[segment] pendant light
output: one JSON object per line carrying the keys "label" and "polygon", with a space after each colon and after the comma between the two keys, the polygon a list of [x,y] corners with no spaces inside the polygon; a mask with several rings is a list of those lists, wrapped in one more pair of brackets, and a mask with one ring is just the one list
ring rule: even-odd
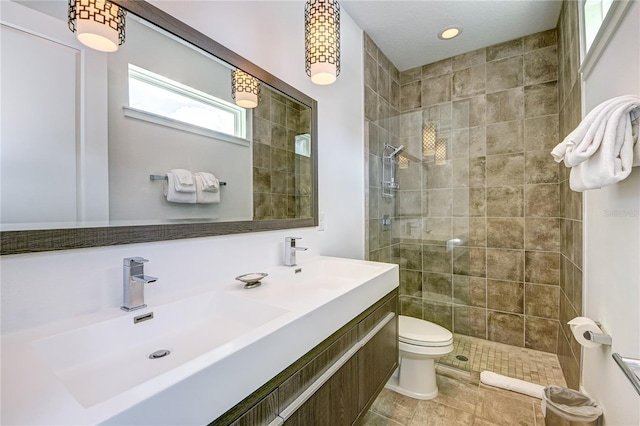
{"label": "pendant light", "polygon": [[96,50],[107,52],[113,52],[117,50],[119,46],[123,44],[125,40],[125,16],[126,12],[121,8],[107,0],[69,0],[68,17],[68,24],[71,31],[77,33],[78,40],[85,45]]}
{"label": "pendant light", "polygon": [[237,69],[232,72],[232,96],[238,106],[245,108],[253,108],[257,107],[260,93],[260,83],[258,79],[240,69]]}
{"label": "pendant light", "polygon": [[422,135],[422,143],[423,157],[434,156],[435,152],[436,142],[436,122],[427,122],[423,124]]}
{"label": "pendant light", "polygon": [[447,145],[448,141],[444,138],[438,138],[436,143],[435,154],[435,165],[445,165],[447,158]]}
{"label": "pendant light", "polygon": [[305,63],[306,73],[310,76],[313,83],[321,85],[328,85],[335,81],[340,72],[340,6],[336,0],[307,0],[305,7]]}

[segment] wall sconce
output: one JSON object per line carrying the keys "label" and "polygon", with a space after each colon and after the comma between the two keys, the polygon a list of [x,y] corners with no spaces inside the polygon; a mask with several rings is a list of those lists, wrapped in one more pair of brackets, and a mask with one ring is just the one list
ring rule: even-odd
{"label": "wall sconce", "polygon": [[436,122],[428,122],[423,124],[422,133],[422,143],[423,157],[426,157],[435,155],[436,143]]}
{"label": "wall sconce", "polygon": [[445,165],[447,158],[447,139],[438,138],[436,142],[435,153],[435,165]]}
{"label": "wall sconce", "polygon": [[260,83],[258,79],[245,72],[240,69],[237,69],[232,72],[232,96],[238,106],[245,108],[253,108],[257,107],[261,88],[260,87]]}
{"label": "wall sconce", "polygon": [[69,0],[68,15],[68,24],[71,31],[77,34],[78,40],[85,45],[96,50],[107,52],[113,52],[117,50],[119,46],[123,44],[125,40],[125,17],[126,13],[123,9],[107,0]]}
{"label": "wall sconce", "polygon": [[306,73],[310,76],[313,83],[321,85],[328,85],[335,81],[340,72],[340,6],[336,0],[307,0],[305,7],[305,63]]}

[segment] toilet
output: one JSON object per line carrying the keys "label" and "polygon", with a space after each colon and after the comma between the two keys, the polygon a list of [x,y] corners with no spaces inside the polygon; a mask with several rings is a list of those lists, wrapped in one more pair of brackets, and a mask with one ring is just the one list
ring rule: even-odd
{"label": "toilet", "polygon": [[435,362],[438,358],[453,352],[453,334],[445,328],[427,321],[411,317],[400,315],[398,319],[399,334],[399,366],[387,384],[387,388],[404,395],[417,399],[425,400],[434,398],[439,394],[436,382]]}

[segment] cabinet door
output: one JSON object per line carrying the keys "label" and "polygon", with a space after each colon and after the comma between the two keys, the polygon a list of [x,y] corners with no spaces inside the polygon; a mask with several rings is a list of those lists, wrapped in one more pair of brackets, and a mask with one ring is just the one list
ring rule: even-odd
{"label": "cabinet door", "polygon": [[287,426],[350,426],[355,420],[358,413],[357,400],[358,372],[357,357],[353,357],[344,365],[308,400],[283,424]]}
{"label": "cabinet door", "polygon": [[278,416],[277,396],[277,392],[273,391],[230,425],[231,426],[267,426]]}
{"label": "cabinet door", "polygon": [[[390,321],[368,342],[357,353],[359,375],[358,398],[358,404],[359,412],[366,411],[383,388],[389,378],[397,366],[398,353],[397,318]],[[390,312],[396,312],[396,304],[397,298],[393,298],[371,315],[374,316],[380,311],[381,316],[386,316]]]}

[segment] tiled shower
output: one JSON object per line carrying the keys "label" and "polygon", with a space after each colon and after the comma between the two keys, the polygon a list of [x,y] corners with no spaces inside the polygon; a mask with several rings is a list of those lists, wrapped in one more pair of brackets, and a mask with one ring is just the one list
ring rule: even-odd
{"label": "tiled shower", "polygon": [[[581,200],[567,191],[563,167],[555,163],[548,152],[567,134],[559,131],[572,127],[571,120],[579,119],[579,92],[571,116],[559,100],[559,72],[576,73],[575,69],[558,65],[558,34],[570,34],[571,28],[558,32],[553,29],[400,72],[365,34],[365,114],[368,131],[368,255],[371,260],[391,261],[400,264],[401,313],[441,324],[461,338],[468,336],[554,353],[571,350],[560,324],[560,307],[567,304],[566,271],[570,267],[573,281],[580,270],[566,254],[568,245],[565,227],[581,232],[569,212],[580,208]],[[393,198],[383,197],[380,154],[385,143],[403,147],[397,172],[399,187]],[[446,146],[446,161],[436,161],[430,150],[433,139]],[[568,27],[572,10],[565,5],[560,24]],[[579,311],[571,299],[572,313]],[[574,51],[559,55],[563,60]],[[562,73],[564,91],[567,79]]]}

